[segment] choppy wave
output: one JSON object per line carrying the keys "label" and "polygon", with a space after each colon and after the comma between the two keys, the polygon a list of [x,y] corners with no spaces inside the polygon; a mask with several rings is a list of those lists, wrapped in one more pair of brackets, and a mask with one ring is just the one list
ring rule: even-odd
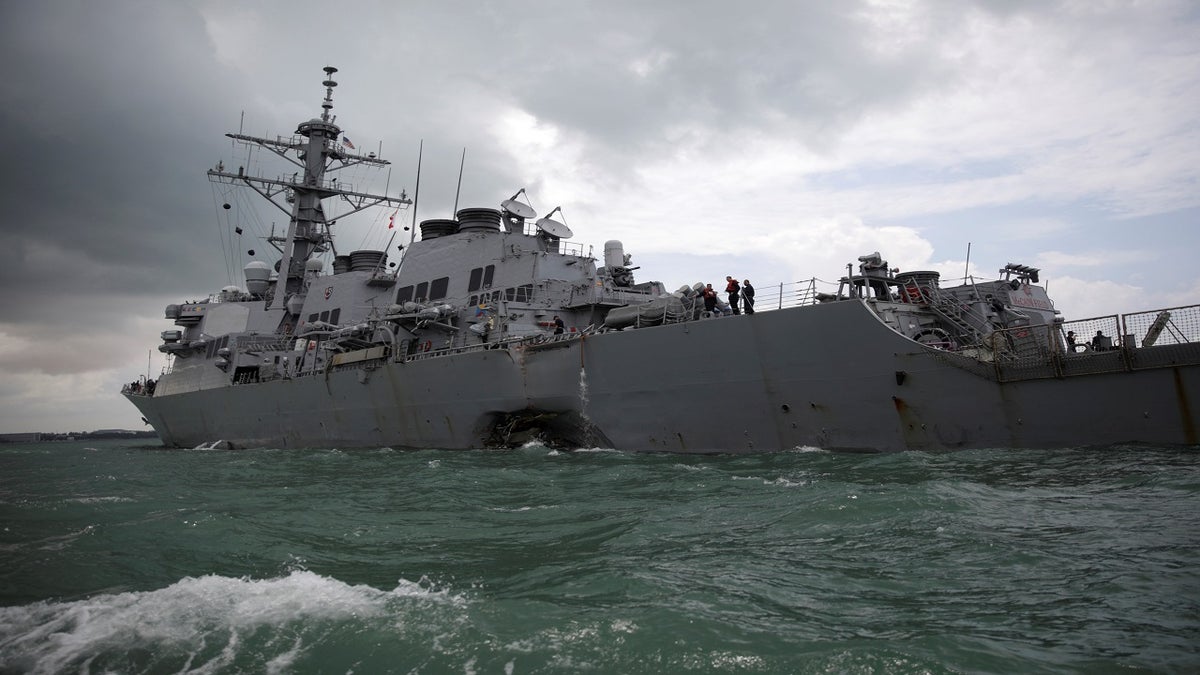
{"label": "choppy wave", "polygon": [[351,585],[307,571],[297,571],[280,578],[259,580],[213,576],[186,578],[160,590],[100,595],[70,602],[39,602],[24,606],[0,608],[0,671],[55,673],[70,670],[128,672],[219,672],[227,669],[279,671],[298,662],[309,648],[339,634],[367,631],[385,632],[408,625],[421,625],[437,615],[460,616],[467,606],[466,598],[425,583],[402,581],[391,592],[362,585]]}

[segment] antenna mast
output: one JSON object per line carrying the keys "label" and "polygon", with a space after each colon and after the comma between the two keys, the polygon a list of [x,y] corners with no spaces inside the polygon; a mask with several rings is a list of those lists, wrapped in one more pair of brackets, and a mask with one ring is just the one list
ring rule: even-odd
{"label": "antenna mast", "polygon": [[458,184],[456,190],[456,194],[454,208],[452,215],[456,217],[458,209],[457,210],[461,188],[461,184],[464,165],[465,167],[465,159],[466,149],[464,146],[460,163],[460,170],[458,178]]}
{"label": "antenna mast", "polygon": [[351,153],[341,139],[341,131],[330,112],[333,106],[332,93],[338,83],[331,78],[338,68],[327,66],[324,70],[326,77],[322,84],[326,89],[320,117],[299,124],[294,136],[270,139],[238,134],[226,135],[249,146],[256,145],[275,153],[298,168],[291,176],[274,179],[249,175],[243,166],[234,173],[225,171],[222,164],[207,173],[212,181],[230,184],[246,184],[290,217],[277,279],[269,309],[280,312],[280,327],[289,324],[288,316],[295,313],[298,304],[288,302],[290,298],[302,299],[305,291],[304,277],[306,260],[333,248],[333,239],[322,201],[337,196],[352,207],[343,217],[379,205],[400,207],[412,203],[402,191],[399,198],[356,191],[345,182],[339,184],[336,178],[327,181],[326,174],[360,164],[383,166],[391,164],[372,153],[365,156]]}
{"label": "antenna mast", "polygon": [[420,177],[423,153],[423,138],[419,145],[418,167],[417,168],[415,189],[412,212],[412,218],[410,238],[410,246],[415,240],[415,236],[417,225],[417,207],[419,200]]}

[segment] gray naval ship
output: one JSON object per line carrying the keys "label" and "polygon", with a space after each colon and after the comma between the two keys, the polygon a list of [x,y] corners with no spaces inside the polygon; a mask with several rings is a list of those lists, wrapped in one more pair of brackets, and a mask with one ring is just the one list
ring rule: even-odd
{"label": "gray naval ship", "polygon": [[943,284],[937,272],[897,271],[875,252],[848,266],[837,292],[817,293],[812,283],[759,291],[757,313],[731,314],[723,304],[706,310],[702,283],[669,291],[659,281],[639,282],[621,241],[607,241],[600,260],[575,242],[562,220],[539,218],[518,193],[495,208],[463,208],[453,218],[421,221],[419,239],[388,250],[338,251],[323,202],[339,198],[352,210],[410,207],[409,198],[358,192],[330,175],[349,166],[388,164],[374,154],[355,154],[331,116],[334,67],[327,70],[321,116],[299,124],[294,136],[271,139],[229,133],[236,141],[277,154],[299,168],[291,177],[269,178],[219,166],[207,173],[212,181],[250,187],[290,215],[286,237],[272,238],[279,260],[245,265],[245,287],[230,286],[202,301],[167,305],[161,349],[170,363],[158,379],[128,384],[123,392],[168,446],[472,448],[513,447],[534,439],[557,446],[693,453],[777,451],[801,447],[881,451],[1001,447],[1057,447],[1122,443],[1197,444],[1200,415],[1200,305],[1066,322],[1054,308],[1034,267],[1008,263],[995,280]]}

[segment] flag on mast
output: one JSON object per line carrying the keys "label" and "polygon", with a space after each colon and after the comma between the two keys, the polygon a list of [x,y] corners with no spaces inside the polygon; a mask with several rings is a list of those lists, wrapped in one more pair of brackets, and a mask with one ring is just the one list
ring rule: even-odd
{"label": "flag on mast", "polygon": [[351,149],[355,149],[355,146],[350,140],[347,136],[343,135],[342,141],[345,146]]}
{"label": "flag on mast", "polygon": [[394,229],[394,220],[395,216],[398,212],[399,208],[397,208],[389,218],[389,222],[388,229]]}

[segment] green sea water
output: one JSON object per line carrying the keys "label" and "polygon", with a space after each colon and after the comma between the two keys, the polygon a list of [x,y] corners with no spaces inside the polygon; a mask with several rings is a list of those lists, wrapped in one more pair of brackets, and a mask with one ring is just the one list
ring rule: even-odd
{"label": "green sea water", "polygon": [[0,445],[0,672],[247,673],[881,673],[1200,672],[1200,448],[1126,447],[842,455],[814,450],[752,456],[674,456],[602,451],[558,452],[535,444],[515,451],[273,450],[175,450],[116,442]]}

